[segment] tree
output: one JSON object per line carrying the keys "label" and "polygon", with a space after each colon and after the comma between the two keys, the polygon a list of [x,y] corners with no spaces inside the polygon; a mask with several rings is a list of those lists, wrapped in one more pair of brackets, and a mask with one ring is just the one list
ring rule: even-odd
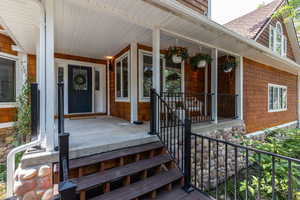
{"label": "tree", "polygon": [[300,0],[289,0],[287,4],[283,5],[282,7],[277,10],[273,16],[274,18],[279,17],[283,17],[285,21],[292,19],[294,19],[295,24],[297,33],[298,35],[298,40],[300,43],[300,37],[299,39],[300,31]]}

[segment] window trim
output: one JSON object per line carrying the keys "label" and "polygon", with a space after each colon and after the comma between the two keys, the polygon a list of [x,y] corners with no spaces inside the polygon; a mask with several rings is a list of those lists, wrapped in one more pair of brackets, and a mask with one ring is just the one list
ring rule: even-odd
{"label": "window trim", "polygon": [[[274,26],[270,24],[269,29],[269,48],[274,52],[282,56],[287,56],[287,37],[284,35],[283,28],[282,24],[278,21],[277,21],[275,26]],[[276,51],[276,47],[278,42],[277,39],[277,34],[279,33],[277,27],[280,26],[281,32],[281,39],[280,43],[281,47],[281,51],[280,53]],[[273,45],[271,45],[272,35],[272,31],[274,31],[273,34]]]}
{"label": "window trim", "polygon": [[[270,83],[268,83],[268,111],[269,113],[276,112],[280,112],[287,111],[288,109],[288,87],[283,85],[274,84]],[[275,87],[281,89],[279,88],[286,89],[286,108],[274,109],[270,109],[270,96],[269,91],[270,93],[270,87]],[[278,92],[278,97],[280,97],[279,93]]]}
{"label": "window trim", "polygon": [[[130,79],[131,67],[130,53],[131,52],[127,51],[126,52],[122,54],[122,55],[115,59],[114,66],[115,90],[115,102],[130,102],[131,90],[131,86],[130,88],[131,83]],[[127,55],[128,63],[128,97],[117,97],[117,68],[117,63],[125,58]],[[123,82],[122,80],[123,78],[121,74],[121,91],[123,90],[123,86],[122,88]],[[121,66],[122,68],[122,65]]]}
{"label": "window trim", "polygon": [[15,79],[14,82],[14,93],[15,99],[14,101],[0,102],[0,108],[10,108],[17,107],[17,75],[18,71],[17,73],[18,63],[18,57],[13,55],[8,54],[0,52],[0,58],[1,58],[13,61],[15,62],[14,79]]}
{"label": "window trim", "polygon": [[[143,94],[144,94],[143,87],[144,78],[143,73],[143,55],[147,55],[151,56],[153,55],[151,51],[150,51],[139,49],[139,61],[138,59],[139,65],[139,86],[139,102],[150,102],[150,97],[144,97]],[[160,54],[160,55],[163,60],[163,64],[162,68],[163,72],[162,74],[163,76],[161,80],[163,81],[163,88],[160,89],[164,92],[165,92],[165,75],[166,61],[165,56],[164,54]],[[184,93],[184,82],[185,78],[184,67],[185,63],[183,62],[182,61],[181,68],[182,77],[181,84],[182,90]]]}

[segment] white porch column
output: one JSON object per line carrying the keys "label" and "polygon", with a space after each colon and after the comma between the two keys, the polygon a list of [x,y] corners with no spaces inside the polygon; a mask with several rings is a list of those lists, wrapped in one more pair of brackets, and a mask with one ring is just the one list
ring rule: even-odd
{"label": "white porch column", "polygon": [[153,30],[152,38],[153,42],[153,78],[153,88],[157,90],[156,91],[159,95],[160,91],[160,29],[157,27],[156,26]]}
{"label": "white porch column", "polygon": [[238,61],[239,65],[236,67],[235,74],[236,79],[235,84],[235,90],[236,95],[238,95],[236,100],[237,100],[236,104],[236,108],[237,116],[239,120],[243,120],[243,57],[241,56],[236,59],[240,60]]}
{"label": "white porch column", "polygon": [[44,34],[40,41],[41,49],[40,53],[41,59],[45,64],[41,66],[41,97],[41,108],[41,114],[42,114],[41,119],[45,120],[42,122],[45,133],[45,137],[44,146],[47,151],[53,151],[55,143],[55,136],[57,139],[57,133],[55,133],[55,123],[54,119],[55,111],[55,79],[54,56],[54,0],[44,0],[43,2],[45,9],[46,14],[45,19]]}
{"label": "white porch column", "polygon": [[131,65],[130,72],[130,89],[131,113],[131,123],[138,120],[138,61],[137,56],[138,58],[137,52],[138,50],[137,43],[135,42],[130,44],[130,50],[131,62],[130,60]]}
{"label": "white porch column", "polygon": [[107,70],[106,71],[107,75],[106,73],[107,79],[106,78],[107,83],[106,81],[107,87],[107,115],[110,116],[110,66],[111,60],[108,59],[107,61],[106,68]]}
{"label": "white porch column", "polygon": [[212,95],[211,102],[212,108],[211,112],[212,118],[214,122],[214,123],[218,123],[218,111],[217,107],[218,103],[218,51],[217,49],[213,49],[212,52],[212,58],[213,60],[211,66],[211,93],[215,95]]}

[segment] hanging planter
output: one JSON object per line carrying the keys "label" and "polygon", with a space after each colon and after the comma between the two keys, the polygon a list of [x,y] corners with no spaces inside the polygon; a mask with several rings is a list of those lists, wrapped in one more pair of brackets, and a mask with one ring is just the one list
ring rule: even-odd
{"label": "hanging planter", "polygon": [[237,65],[235,57],[231,56],[227,56],[225,59],[224,63],[221,64],[222,70],[226,73],[230,73],[236,66]]}
{"label": "hanging planter", "polygon": [[210,55],[204,54],[196,54],[195,56],[191,57],[190,61],[191,65],[194,69],[200,68],[204,68],[205,67],[212,62],[212,59]]}
{"label": "hanging planter", "polygon": [[175,64],[177,64],[181,63],[189,57],[188,52],[186,48],[182,47],[179,47],[175,46],[173,47],[169,47],[168,51],[166,55],[166,59],[170,62],[170,61]]}

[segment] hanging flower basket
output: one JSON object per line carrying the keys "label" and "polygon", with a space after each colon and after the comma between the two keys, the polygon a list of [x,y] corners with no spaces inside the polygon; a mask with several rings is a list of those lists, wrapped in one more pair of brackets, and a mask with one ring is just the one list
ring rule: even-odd
{"label": "hanging flower basket", "polygon": [[179,47],[173,46],[175,47],[169,47],[168,51],[166,55],[166,59],[170,62],[170,61],[175,64],[178,64],[182,62],[188,58],[189,57],[187,49],[183,47]]}
{"label": "hanging flower basket", "polygon": [[191,65],[194,69],[200,68],[204,68],[205,67],[212,62],[212,59],[210,55],[204,54],[196,54],[195,56],[191,57],[190,61]]}
{"label": "hanging flower basket", "polygon": [[237,65],[235,57],[231,56],[227,56],[224,62],[224,63],[221,64],[222,70],[226,73],[230,73],[236,66]]}

